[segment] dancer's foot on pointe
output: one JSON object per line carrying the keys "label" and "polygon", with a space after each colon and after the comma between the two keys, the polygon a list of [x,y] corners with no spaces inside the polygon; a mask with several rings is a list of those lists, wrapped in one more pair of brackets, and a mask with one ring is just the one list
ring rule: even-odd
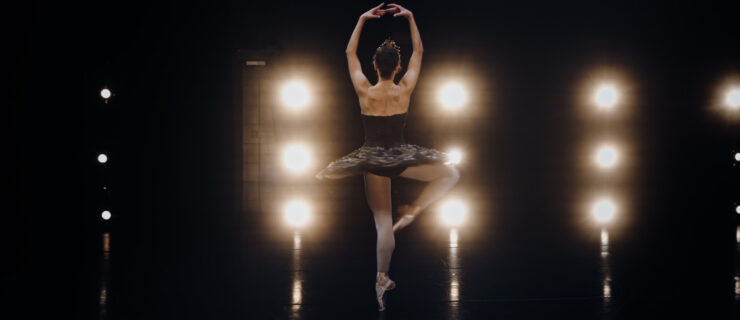
{"label": "dancer's foot on pointe", "polygon": [[386,307],[385,298],[384,294],[387,291],[394,289],[396,286],[395,282],[388,277],[388,275],[386,275],[381,277],[381,276],[376,277],[376,284],[375,288],[376,292],[376,299],[378,303],[378,311],[384,311]]}
{"label": "dancer's foot on pointe", "polygon": [[415,218],[419,213],[420,207],[416,205],[401,205],[397,210],[401,217],[393,226],[393,232],[396,232],[401,229],[409,225]]}

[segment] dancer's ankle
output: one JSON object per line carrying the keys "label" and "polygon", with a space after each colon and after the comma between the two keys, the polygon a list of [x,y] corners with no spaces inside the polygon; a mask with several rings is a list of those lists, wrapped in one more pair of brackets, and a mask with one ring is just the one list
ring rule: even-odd
{"label": "dancer's ankle", "polygon": [[376,280],[379,281],[381,280],[389,277],[387,272],[378,272],[376,276]]}

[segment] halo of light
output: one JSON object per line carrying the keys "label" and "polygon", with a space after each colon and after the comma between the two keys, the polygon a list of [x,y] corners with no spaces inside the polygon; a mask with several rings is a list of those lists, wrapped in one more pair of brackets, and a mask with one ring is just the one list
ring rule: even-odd
{"label": "halo of light", "polygon": [[288,224],[292,226],[297,227],[305,226],[308,222],[310,218],[310,207],[305,201],[301,200],[291,200],[286,203],[284,207],[284,216],[285,220]]}
{"label": "halo of light", "polygon": [[449,226],[458,226],[462,224],[465,218],[467,213],[467,209],[463,202],[459,200],[448,200],[443,203],[441,207],[441,218],[444,223]]}
{"label": "halo of light", "polygon": [[281,95],[282,101],[286,107],[290,108],[288,109],[299,110],[305,108],[309,103],[311,98],[309,89],[307,85],[301,81],[296,80],[286,83],[282,88]]}
{"label": "halo of light", "polygon": [[100,163],[106,163],[108,160],[108,158],[106,154],[102,153],[98,155],[97,160]]}
{"label": "halo of light", "polygon": [[283,152],[283,163],[285,167],[294,172],[301,172],[305,170],[310,166],[311,162],[311,155],[309,149],[304,145],[296,143],[297,144],[292,144],[286,147]]}
{"label": "halo of light", "polygon": [[733,88],[729,90],[728,90],[725,96],[725,105],[733,109],[738,109],[739,106],[740,108],[740,88]]}
{"label": "halo of light", "polygon": [[735,161],[740,161],[740,152],[736,152],[738,153],[735,153],[734,157]]}
{"label": "halo of light", "polygon": [[616,149],[612,146],[603,146],[598,149],[596,156],[596,161],[600,167],[606,168],[613,167],[616,163],[618,159],[618,154]]}
{"label": "halo of light", "polygon": [[100,92],[100,96],[104,99],[108,99],[112,96],[112,92],[107,88],[103,88]]}
{"label": "halo of light", "polygon": [[740,214],[740,205],[739,205],[737,206],[736,207],[736,213]]}
{"label": "halo of light", "polygon": [[452,149],[448,151],[449,159],[446,163],[447,164],[452,164],[456,165],[460,163],[463,157],[462,152],[458,149]]}
{"label": "halo of light", "polygon": [[101,212],[101,217],[102,219],[107,221],[108,220],[111,218],[111,212],[107,210],[105,210]]}
{"label": "halo of light", "polygon": [[617,89],[612,85],[601,85],[595,92],[594,97],[594,101],[596,105],[604,109],[609,109],[613,107],[617,103],[619,96]]}
{"label": "halo of light", "polygon": [[593,205],[592,209],[592,213],[595,219],[600,222],[607,222],[612,220],[614,216],[616,211],[615,206],[612,201],[605,199],[601,199],[603,200],[596,201]]}
{"label": "halo of light", "polygon": [[442,105],[445,109],[458,109],[464,105],[467,100],[467,96],[466,92],[461,84],[457,83],[447,83],[440,88],[439,95],[439,100]]}

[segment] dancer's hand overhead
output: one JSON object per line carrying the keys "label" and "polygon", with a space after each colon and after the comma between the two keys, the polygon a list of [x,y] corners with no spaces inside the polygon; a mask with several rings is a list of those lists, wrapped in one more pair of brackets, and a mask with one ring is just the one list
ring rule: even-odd
{"label": "dancer's hand overhead", "polygon": [[397,12],[392,16],[397,17],[407,17],[407,18],[413,15],[411,11],[401,6],[394,3],[388,4],[391,8],[386,10],[386,12]]}
{"label": "dancer's hand overhead", "polygon": [[394,9],[381,9],[381,8],[384,4],[385,3],[381,3],[381,4],[369,10],[361,15],[361,18],[370,19],[374,19],[379,18],[387,12],[388,12]]}

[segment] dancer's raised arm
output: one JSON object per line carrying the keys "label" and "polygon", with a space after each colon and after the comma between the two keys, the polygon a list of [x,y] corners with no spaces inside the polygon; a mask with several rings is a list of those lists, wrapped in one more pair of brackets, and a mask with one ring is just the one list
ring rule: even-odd
{"label": "dancer's raised arm", "polygon": [[389,12],[395,12],[394,17],[404,17],[408,20],[410,28],[413,50],[407,70],[404,75],[399,84],[403,90],[409,92],[413,90],[417,82],[420,71],[423,52],[423,48],[419,31],[412,12],[405,8],[397,4],[391,3]]}
{"label": "dancer's raised arm", "polygon": [[392,9],[379,9],[385,4],[381,2],[381,4],[373,8],[361,15],[347,45],[346,52],[350,74],[354,87],[358,94],[364,94],[370,84],[362,71],[361,65],[356,53],[360,36],[364,23],[369,19],[375,19],[379,18],[387,11]]}

